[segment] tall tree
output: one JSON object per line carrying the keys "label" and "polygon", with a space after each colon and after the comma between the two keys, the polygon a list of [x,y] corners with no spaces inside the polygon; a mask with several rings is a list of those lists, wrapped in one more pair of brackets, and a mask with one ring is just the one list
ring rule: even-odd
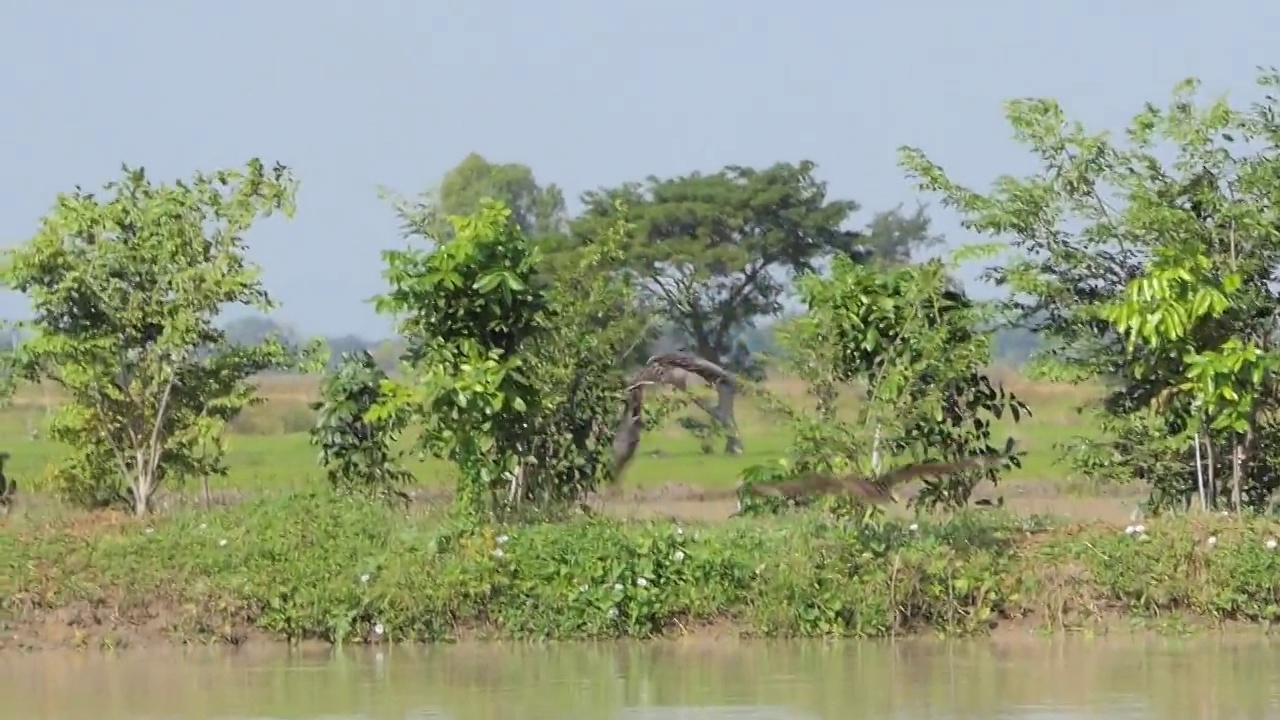
{"label": "tall tree", "polygon": [[[623,206],[635,228],[628,244],[625,269],[633,273],[643,288],[643,299],[667,316],[681,334],[691,339],[695,353],[708,360],[749,374],[754,370],[751,355],[741,343],[742,333],[760,317],[778,314],[790,274],[814,270],[833,254],[863,258],[862,233],[843,227],[858,205],[852,201],[828,199],[826,183],[815,178],[815,163],[805,160],[797,164],[778,163],[761,170],[733,165],[711,174],[698,173],[666,179],[651,177],[644,182],[585,193],[583,215],[572,223],[574,242],[585,243],[615,222]],[[716,405],[702,405],[727,431],[726,453],[742,452],[734,418],[734,389],[726,385],[718,388]]]}
{"label": "tall tree", "polygon": [[[1123,133],[1089,132],[1051,98],[1023,98],[1006,103],[1005,114],[1015,136],[1039,162],[1039,170],[1026,177],[1000,176],[986,194],[958,184],[918,149],[902,148],[902,164],[921,189],[939,193],[970,230],[1009,240],[1012,257],[985,276],[1011,292],[1007,304],[1015,320],[1044,342],[1035,365],[1064,379],[1107,379],[1111,390],[1096,410],[1101,431],[1060,445],[1076,468],[1094,477],[1149,480],[1155,506],[1187,501],[1197,491],[1207,508],[1219,500],[1214,477],[1230,474],[1232,506],[1261,505],[1280,484],[1280,349],[1278,345],[1280,294],[1274,279],[1280,253],[1280,75],[1273,69],[1258,76],[1263,99],[1246,107],[1200,97],[1198,80],[1180,82],[1168,104],[1145,103]],[[1198,485],[1204,469],[1208,486]]]}
{"label": "tall tree", "polygon": [[563,193],[555,184],[539,185],[530,166],[516,163],[495,164],[473,151],[444,175],[438,188],[410,201],[398,200],[394,204],[407,215],[418,218],[428,217],[427,226],[433,238],[445,240],[453,237],[454,229],[448,217],[474,214],[480,210],[482,201],[487,198],[501,201],[511,212],[511,217],[524,235],[536,238],[564,231],[567,215]]}

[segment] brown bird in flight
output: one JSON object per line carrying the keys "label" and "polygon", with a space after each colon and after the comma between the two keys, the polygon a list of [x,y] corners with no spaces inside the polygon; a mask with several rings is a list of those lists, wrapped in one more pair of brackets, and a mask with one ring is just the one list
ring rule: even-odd
{"label": "brown bird in flight", "polygon": [[812,472],[793,479],[779,482],[745,485],[739,484],[739,488],[745,488],[747,492],[762,496],[778,497],[793,500],[827,495],[851,497],[867,504],[881,504],[897,501],[893,491],[894,487],[917,478],[929,476],[941,476],[968,470],[984,468],[1001,462],[1013,449],[1014,442],[1011,437],[1006,443],[1003,455],[979,455],[948,463],[925,463],[904,466],[877,477],[869,478],[851,474],[841,476]]}
{"label": "brown bird in flight", "polygon": [[671,352],[650,357],[643,368],[633,375],[628,384],[624,412],[615,433],[613,443],[613,481],[617,482],[621,477],[623,471],[632,459],[639,444],[642,427],[642,413],[645,387],[664,383],[684,390],[689,375],[697,375],[713,387],[723,384],[736,387],[737,381],[733,374],[716,364],[686,352]]}
{"label": "brown bird in flight", "polygon": [[[904,466],[878,477],[868,478],[852,474],[841,476],[819,473],[809,473],[794,479],[775,483],[763,483],[747,486],[747,491],[759,495],[788,498],[793,500],[824,495],[844,495],[869,503],[896,502],[893,487],[919,477],[944,475],[991,466],[1002,461],[1003,457],[997,454],[976,456],[949,463],[927,463]],[[613,443],[613,482],[617,482],[638,448],[642,429],[642,412],[645,388],[651,385],[664,384],[683,389],[690,374],[700,377],[713,387],[724,384],[737,388],[738,381],[735,376],[721,366],[687,352],[673,352],[653,356],[631,379],[627,387],[624,411],[615,432]],[[1004,456],[1012,451],[1014,442],[1011,437],[1006,444]]]}

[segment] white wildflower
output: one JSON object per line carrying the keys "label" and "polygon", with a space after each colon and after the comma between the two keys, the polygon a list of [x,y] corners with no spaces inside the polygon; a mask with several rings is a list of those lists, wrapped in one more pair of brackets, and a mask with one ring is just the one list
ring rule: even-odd
{"label": "white wildflower", "polygon": [[505,554],[502,549],[494,549],[490,554],[495,558],[504,558]]}
{"label": "white wildflower", "polygon": [[1132,525],[1128,525],[1124,531],[1126,535],[1134,535],[1137,531],[1136,526]]}
{"label": "white wildflower", "polygon": [[1145,525],[1139,524],[1134,526],[1134,531],[1139,534],[1145,532]]}
{"label": "white wildflower", "polygon": [[613,587],[614,590],[620,592],[624,590],[624,586],[620,583],[615,583]]}
{"label": "white wildflower", "polygon": [[637,586],[642,587],[647,587],[648,583],[648,579],[642,576],[637,578],[636,582]]}
{"label": "white wildflower", "polygon": [[496,541],[498,545],[504,544],[510,539],[508,535],[504,534],[497,537]]}
{"label": "white wildflower", "polygon": [[1278,544],[1276,538],[1269,538],[1265,543],[1266,549],[1271,550],[1275,550]]}
{"label": "white wildflower", "polygon": [[365,573],[360,576],[360,582],[363,584],[367,584],[370,580],[370,575],[367,573]]}
{"label": "white wildflower", "polygon": [[1207,539],[1207,543],[1210,547],[1217,545],[1217,540],[1216,536],[1211,536]]}
{"label": "white wildflower", "polygon": [[380,622],[374,623],[373,630],[373,634],[380,636],[384,634],[385,630],[384,626]]}
{"label": "white wildflower", "polygon": [[681,562],[685,557],[685,553],[680,550],[676,550],[673,555],[673,560],[676,562]]}
{"label": "white wildflower", "polygon": [[618,611],[616,607],[610,607],[606,614],[610,618],[616,618],[618,615]]}
{"label": "white wildflower", "polygon": [[225,547],[228,543],[229,542],[225,539],[220,539],[218,543],[219,547]]}
{"label": "white wildflower", "polygon": [[144,530],[146,534],[151,534],[154,532],[154,528],[148,527]]}
{"label": "white wildflower", "polygon": [[913,532],[918,531],[919,527],[917,523],[912,522],[909,526],[908,529]]}

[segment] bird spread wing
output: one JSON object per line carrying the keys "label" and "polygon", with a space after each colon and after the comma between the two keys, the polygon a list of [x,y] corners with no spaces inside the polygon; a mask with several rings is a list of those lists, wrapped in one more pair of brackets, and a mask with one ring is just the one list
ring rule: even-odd
{"label": "bird spread wing", "polygon": [[632,459],[639,444],[642,427],[642,411],[645,386],[657,384],[672,383],[676,370],[697,375],[713,386],[727,384],[731,387],[737,387],[737,380],[734,375],[719,365],[687,352],[671,352],[650,357],[646,364],[631,378],[627,388],[624,411],[613,440],[614,465],[613,478],[615,482],[620,478],[625,467]]}

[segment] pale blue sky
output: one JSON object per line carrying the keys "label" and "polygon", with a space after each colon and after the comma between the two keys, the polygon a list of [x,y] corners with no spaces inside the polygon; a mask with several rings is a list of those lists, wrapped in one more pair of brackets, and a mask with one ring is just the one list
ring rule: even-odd
{"label": "pale blue sky", "polygon": [[[895,164],[895,148],[902,142],[921,146],[963,181],[983,185],[998,173],[1031,169],[1001,119],[1001,100],[1026,94],[1058,97],[1072,114],[1099,127],[1118,127],[1147,99],[1162,100],[1179,78],[1198,75],[1212,91],[1250,92],[1255,66],[1276,64],[1280,3],[1254,1],[1122,0],[855,3],[811,0],[650,0],[634,3],[581,0],[309,0],[144,1],[43,0],[0,4],[0,237],[7,245],[29,236],[58,191],[108,182],[124,160],[165,179],[260,158],[292,165],[302,180],[299,214],[293,223],[272,222],[252,234],[253,256],[265,266],[267,283],[284,305],[279,314],[305,332],[384,334],[389,327],[364,300],[381,289],[379,249],[400,245],[393,215],[375,194],[378,183],[406,192],[424,189],[471,150],[496,161],[529,163],[541,181],[556,181],[574,198],[581,190],[645,177],[812,158],[835,196],[853,198],[870,212],[915,198]],[[970,240],[940,208],[935,223],[953,242]],[[12,296],[0,298],[0,316],[20,314],[25,303]]]}

